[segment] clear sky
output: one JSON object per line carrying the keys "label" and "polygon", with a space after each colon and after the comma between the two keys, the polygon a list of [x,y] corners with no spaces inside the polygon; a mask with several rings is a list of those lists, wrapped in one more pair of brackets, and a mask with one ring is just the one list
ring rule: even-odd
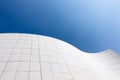
{"label": "clear sky", "polygon": [[97,52],[102,51],[108,49],[112,49],[117,52],[120,53],[120,0],[0,0],[0,31],[1,33],[12,32],[31,33],[44,35],[54,37],[65,41],[75,46],[81,50],[88,52]]}

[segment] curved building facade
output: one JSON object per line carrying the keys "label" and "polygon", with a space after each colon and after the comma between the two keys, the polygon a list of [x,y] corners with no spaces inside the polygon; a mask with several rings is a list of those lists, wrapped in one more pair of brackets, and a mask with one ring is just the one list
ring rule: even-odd
{"label": "curved building facade", "polygon": [[38,35],[29,34],[11,33],[7,33],[5,34],[0,34],[0,80],[119,80],[120,78],[120,55],[118,54],[117,54],[111,50],[107,50],[102,52],[91,54],[84,52],[79,50],[73,46],[67,43],[57,39],[49,37]]}

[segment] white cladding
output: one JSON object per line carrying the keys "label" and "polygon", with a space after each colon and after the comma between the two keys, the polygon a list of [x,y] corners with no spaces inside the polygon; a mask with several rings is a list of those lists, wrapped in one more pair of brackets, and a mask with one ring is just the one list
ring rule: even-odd
{"label": "white cladding", "polygon": [[111,50],[108,50],[103,52],[90,54],[79,50],[73,46],[69,44],[57,39],[44,36],[28,34],[12,33],[8,33],[4,34],[0,34],[0,80],[120,80],[120,55],[118,54],[117,54]]}

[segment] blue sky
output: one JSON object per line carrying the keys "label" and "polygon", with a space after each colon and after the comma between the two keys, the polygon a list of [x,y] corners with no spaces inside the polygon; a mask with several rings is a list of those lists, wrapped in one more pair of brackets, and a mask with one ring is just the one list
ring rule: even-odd
{"label": "blue sky", "polygon": [[29,33],[39,34],[54,37],[65,41],[75,46],[81,50],[88,52],[97,52],[102,51],[108,49],[112,49],[117,52],[120,53],[120,1],[118,0],[0,0],[0,32],[3,33],[10,32]]}

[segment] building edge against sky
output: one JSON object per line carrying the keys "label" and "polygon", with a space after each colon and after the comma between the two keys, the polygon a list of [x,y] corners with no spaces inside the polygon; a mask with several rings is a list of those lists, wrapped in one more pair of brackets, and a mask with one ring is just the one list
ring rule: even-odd
{"label": "building edge against sky", "polygon": [[47,80],[119,80],[120,78],[119,73],[120,75],[120,55],[111,50],[108,50],[101,52],[93,54],[90,54],[79,50],[73,46],[63,41],[53,38],[45,36],[29,34],[13,33],[3,33],[5,34],[0,34],[0,80]]}

